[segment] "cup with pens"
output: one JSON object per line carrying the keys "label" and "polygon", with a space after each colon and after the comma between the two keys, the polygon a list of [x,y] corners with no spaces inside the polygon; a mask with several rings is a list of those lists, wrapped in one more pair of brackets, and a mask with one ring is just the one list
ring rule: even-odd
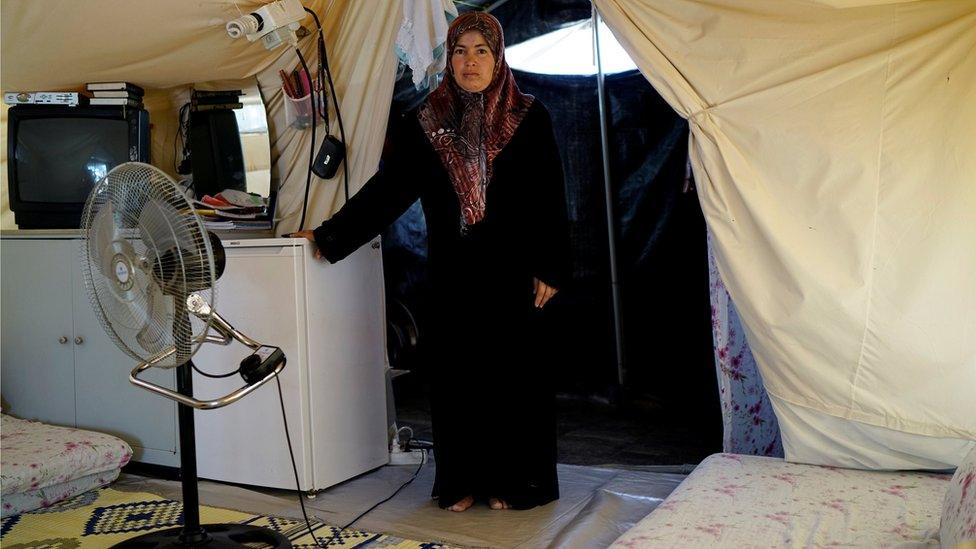
{"label": "cup with pens", "polygon": [[[282,81],[282,90],[284,98],[286,122],[297,129],[305,129],[311,127],[313,119],[312,90],[314,81],[304,69],[296,69],[289,74],[282,70],[278,70]],[[325,95],[321,89],[316,89],[316,103],[319,113],[315,118],[316,124],[322,123],[326,107],[325,102]]]}

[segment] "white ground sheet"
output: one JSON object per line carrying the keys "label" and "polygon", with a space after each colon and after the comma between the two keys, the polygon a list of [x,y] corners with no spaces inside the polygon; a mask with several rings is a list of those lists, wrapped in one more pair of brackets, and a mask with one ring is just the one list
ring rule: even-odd
{"label": "white ground sheet", "polygon": [[[649,513],[685,478],[685,474],[658,472],[667,468],[632,470],[559,465],[561,499],[548,505],[527,511],[492,511],[481,503],[461,514],[439,509],[429,496],[434,474],[433,462],[426,464],[417,479],[394,498],[376,509],[355,524],[355,528],[426,541],[440,541],[464,546],[512,548],[562,547],[566,548],[605,547]],[[417,466],[387,466],[332,488],[305,502],[310,513],[334,525],[342,525],[389,495],[413,474]],[[301,514],[294,492],[248,488],[205,481],[200,482],[201,504],[300,519]],[[171,499],[180,499],[180,483],[124,474],[113,487],[122,490],[148,491]]]}

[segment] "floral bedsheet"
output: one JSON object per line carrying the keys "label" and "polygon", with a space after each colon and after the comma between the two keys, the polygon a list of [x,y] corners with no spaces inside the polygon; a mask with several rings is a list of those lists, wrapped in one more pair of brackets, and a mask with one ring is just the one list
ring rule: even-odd
{"label": "floral bedsheet", "polygon": [[611,547],[913,547],[938,546],[940,518],[951,475],[909,472],[886,472],[855,470],[787,463],[782,459],[731,454],[715,454],[705,459],[674,492],[649,515],[618,539]]}
{"label": "floral bedsheet", "polygon": [[723,450],[728,453],[784,457],[778,422],[761,378],[758,366],[746,339],[745,331],[736,308],[720,275],[713,251],[712,235],[708,232],[708,260],[712,329],[715,360],[724,428]]}
{"label": "floral bedsheet", "polygon": [[[7,508],[13,494],[34,493],[61,493],[50,489],[86,477],[115,478],[108,473],[121,469],[131,458],[132,450],[126,442],[114,436],[90,431],[49,425],[43,423],[23,420],[4,414],[0,426],[0,485],[3,497],[3,517],[14,513],[14,508]],[[55,503],[58,499],[42,501],[49,505]],[[68,493],[67,498],[76,494]]]}
{"label": "floral bedsheet", "polygon": [[946,547],[955,547],[959,544],[970,543],[976,548],[976,447],[974,447],[960,464],[952,478],[944,501],[940,532],[942,545]]}

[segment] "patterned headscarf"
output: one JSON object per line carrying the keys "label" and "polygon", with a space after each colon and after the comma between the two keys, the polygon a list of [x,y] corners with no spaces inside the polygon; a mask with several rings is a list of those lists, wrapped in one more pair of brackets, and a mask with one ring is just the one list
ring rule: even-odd
{"label": "patterned headscarf", "polygon": [[512,137],[535,98],[519,91],[510,68],[505,61],[503,32],[498,19],[484,12],[467,12],[455,19],[449,28],[447,40],[447,55],[451,56],[460,37],[467,31],[476,30],[483,35],[495,58],[495,64],[491,82],[481,93],[471,93],[462,89],[454,79],[452,62],[447,64],[447,76],[419,110],[418,117],[422,127],[442,161],[458,196],[461,210],[461,232],[483,219],[486,205],[486,189],[492,177],[494,160]]}

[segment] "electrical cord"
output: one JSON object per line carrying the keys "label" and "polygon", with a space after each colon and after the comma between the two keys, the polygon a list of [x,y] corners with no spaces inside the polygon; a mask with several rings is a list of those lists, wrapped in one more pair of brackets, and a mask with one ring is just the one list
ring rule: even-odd
{"label": "electrical cord", "polygon": [[174,173],[180,173],[180,166],[186,159],[188,155],[188,137],[190,122],[188,114],[192,103],[187,103],[179,108],[177,134],[174,139],[173,154]]}
{"label": "electrical cord", "polygon": [[405,443],[405,449],[410,450],[422,450],[427,451],[433,449],[433,442],[427,441],[411,438]]}
{"label": "electrical cord", "polygon": [[[304,230],[312,171],[315,154],[315,144],[317,104],[316,97],[317,93],[314,89],[310,91],[311,113],[312,114],[310,151],[305,189],[302,210],[302,214],[299,226],[299,230]],[[295,50],[305,73],[311,75],[305,60],[299,48],[296,47]]]}
{"label": "electrical cord", "polygon": [[178,151],[180,142],[182,135],[182,120],[184,109],[187,106],[185,105],[180,108],[178,116],[179,123],[178,124],[176,136],[174,136],[173,149],[173,167],[174,173],[179,173]]}
{"label": "electrical cord", "polygon": [[[319,58],[320,70],[318,76],[320,83],[324,85],[322,78],[322,68],[324,70],[328,83],[331,94],[332,101],[340,131],[340,139],[344,148],[348,150],[344,128],[340,110],[328,60],[322,28],[317,14],[309,8],[304,9],[313,16],[319,31]],[[346,201],[349,201],[348,160],[347,161],[347,166],[344,170],[344,192]],[[325,116],[323,118],[327,121],[329,117]]]}
{"label": "electrical cord", "polygon": [[[324,73],[322,69],[323,65],[324,51],[324,33],[319,21],[317,14],[312,10],[307,7],[303,9],[310,14],[311,14],[316,23],[318,36],[316,41],[318,57],[318,71],[316,75],[316,80],[319,90],[324,92],[326,91],[325,84]],[[319,111],[322,118],[325,124],[327,133],[329,126],[329,120],[327,102],[323,101]]]}
{"label": "electrical cord", "polygon": [[297,467],[290,438],[281,385],[279,377],[276,374],[275,379],[279,396],[279,400],[288,448],[294,474],[298,496],[302,512],[307,528],[317,547],[328,547],[323,545],[315,535],[311,526],[304,503],[301,491],[300,481],[298,476]]}
{"label": "electrical cord", "polygon": [[414,432],[411,426],[403,426],[398,428],[396,432],[396,436],[397,440],[400,440],[400,433],[405,430],[409,431],[409,435],[402,443],[402,447],[406,448],[414,436]]}
{"label": "electrical cord", "polygon": [[[333,91],[332,95],[332,99],[340,132],[340,138],[344,149],[348,151],[346,136],[344,131],[344,127],[340,111],[335,92],[335,88],[327,58],[327,54],[323,42],[322,46],[322,54],[324,61],[324,69],[328,80],[329,88]],[[343,170],[344,184],[344,192],[347,203],[349,199],[349,182],[348,157],[346,160],[346,166]]]}
{"label": "electrical cord", "polygon": [[190,364],[193,370],[205,377],[217,379],[230,377],[239,373],[240,369],[239,367],[231,372],[224,374],[211,374],[200,370],[191,360]]}
{"label": "electrical cord", "polygon": [[275,376],[279,396],[279,400],[287,442],[298,493],[298,497],[303,515],[307,528],[317,547],[327,547],[334,541],[340,539],[341,533],[377,507],[393,498],[405,487],[415,480],[426,462],[427,452],[424,448],[423,458],[417,469],[409,480],[404,483],[388,497],[378,502],[340,528],[323,544],[315,535],[309,520],[302,495],[296,463],[290,438],[281,386],[279,377]]}
{"label": "electrical cord", "polygon": [[[317,104],[318,92],[313,85],[310,91],[310,97],[312,116],[311,141],[307,176],[302,208],[302,214],[299,226],[299,230],[304,230],[305,224],[312,171],[315,156],[316,113],[322,117],[326,124],[326,130],[328,133],[328,124],[327,115],[323,114],[320,108]],[[322,90],[321,81],[321,50],[323,41],[321,25],[314,11],[307,8],[303,8],[308,12],[312,14],[315,19],[318,30],[318,34],[319,74],[315,77],[319,85],[319,90]],[[306,73],[311,77],[311,73],[308,68],[307,64],[299,49],[296,46],[296,51],[302,66]]]}
{"label": "electrical cord", "polygon": [[364,516],[382,504],[390,500],[394,497],[404,488],[415,480],[426,462],[427,454],[424,450],[422,460],[412,477],[405,482],[388,497],[376,503],[372,506],[342,527],[337,531],[333,538],[341,534],[341,532],[348,528]]}
{"label": "electrical cord", "polygon": [[[306,6],[305,11],[312,15],[317,27],[318,72],[316,78],[319,90],[325,92],[323,71],[327,80],[340,132],[340,139],[344,149],[347,149],[345,133],[331,72],[328,62],[324,38],[324,32],[317,14]],[[312,128],[308,170],[302,208],[302,214],[299,225],[299,230],[304,230],[306,217],[312,170],[315,156],[315,147],[316,113],[326,122],[326,132],[328,132],[328,121],[327,106],[324,99],[321,107],[317,103],[317,91],[313,89],[310,97],[312,109]],[[349,186],[348,165],[343,171],[345,200],[349,201]],[[311,75],[306,62],[297,46],[295,49],[303,68],[310,77]]]}

